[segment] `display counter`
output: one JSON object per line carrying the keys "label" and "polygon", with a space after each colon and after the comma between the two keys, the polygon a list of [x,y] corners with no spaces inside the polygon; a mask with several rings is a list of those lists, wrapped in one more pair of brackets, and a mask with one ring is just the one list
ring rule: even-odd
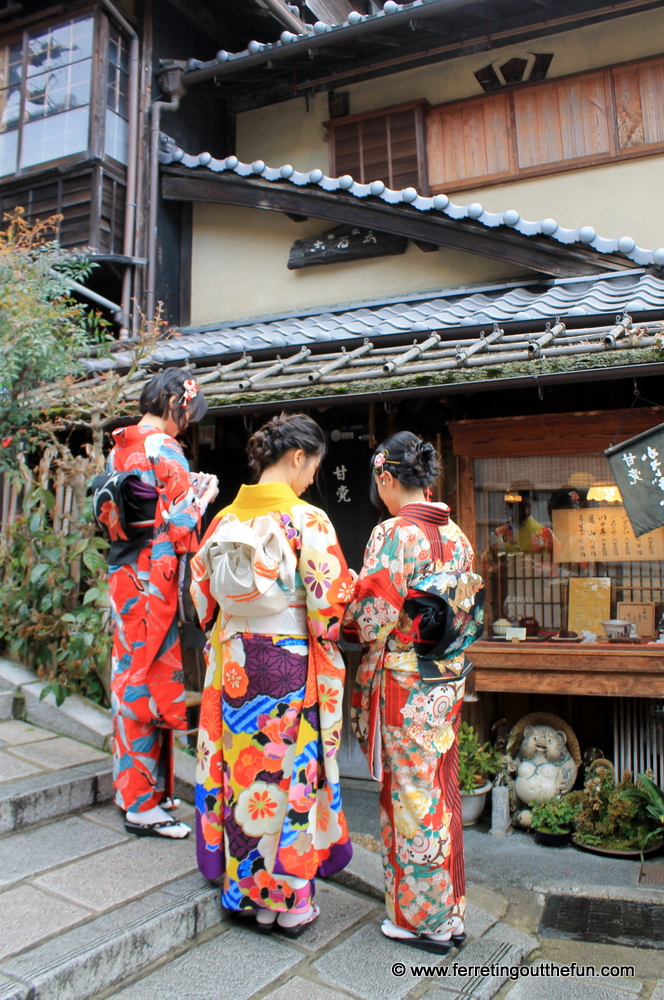
{"label": "display counter", "polygon": [[664,698],[664,645],[616,645],[605,643],[584,644],[506,643],[480,641],[468,648],[467,654],[474,667],[476,691],[655,698]]}

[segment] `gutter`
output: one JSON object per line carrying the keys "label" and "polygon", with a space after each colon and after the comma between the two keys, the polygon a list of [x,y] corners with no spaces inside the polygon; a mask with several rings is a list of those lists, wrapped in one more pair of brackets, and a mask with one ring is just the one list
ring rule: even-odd
{"label": "gutter", "polygon": [[149,323],[154,316],[156,272],[157,216],[159,186],[159,154],[160,132],[160,116],[162,111],[176,112],[180,105],[180,97],[172,94],[170,102],[158,100],[153,103],[150,108],[150,174],[148,220],[148,235],[146,289],[146,316]]}
{"label": "gutter", "polygon": [[362,16],[360,21],[333,27],[323,24],[320,33],[311,25],[312,33],[292,35],[288,32],[282,33],[281,42],[267,43],[250,42],[247,50],[240,53],[230,54],[222,50],[215,59],[208,63],[189,60],[193,67],[182,74],[182,83],[186,88],[213,79],[217,79],[234,74],[239,63],[242,70],[302,55],[307,57],[318,49],[327,48],[333,43],[351,41],[369,34],[390,28],[409,25],[411,21],[419,21],[471,5],[467,0],[416,0],[391,13],[381,11],[374,15]]}
{"label": "gutter", "polygon": [[296,16],[282,0],[263,0],[264,4],[279,21],[287,28],[297,33],[307,31],[307,25]]}
{"label": "gutter", "polygon": [[[103,7],[130,39],[129,72],[128,143],[123,248],[123,256],[133,259],[135,246],[136,204],[136,197],[138,166],[138,115],[140,67],[138,34],[110,0],[100,0]],[[131,307],[132,281],[132,264],[127,264],[123,273],[122,294],[122,313],[120,339],[128,339],[129,335],[128,327]]]}

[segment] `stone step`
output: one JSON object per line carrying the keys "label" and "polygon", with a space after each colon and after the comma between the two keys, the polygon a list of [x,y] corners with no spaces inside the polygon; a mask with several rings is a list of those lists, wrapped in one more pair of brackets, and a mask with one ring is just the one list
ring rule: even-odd
{"label": "stone step", "polygon": [[100,760],[50,772],[34,774],[0,785],[0,834],[7,834],[37,823],[63,816],[81,809],[110,801],[113,795],[112,780],[112,767],[109,760]]}
{"label": "stone step", "polygon": [[12,690],[0,690],[0,720],[12,719],[13,715],[14,698],[16,696]]}
{"label": "stone step", "polygon": [[177,949],[219,922],[222,916],[219,889],[203,883],[199,875],[188,875],[119,908],[83,923],[35,947],[0,961],[0,1000],[83,1000],[109,988],[140,972],[152,963]]}

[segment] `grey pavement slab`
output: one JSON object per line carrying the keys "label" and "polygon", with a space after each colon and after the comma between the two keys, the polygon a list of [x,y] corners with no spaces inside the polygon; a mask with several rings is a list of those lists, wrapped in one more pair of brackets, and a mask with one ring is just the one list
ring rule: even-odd
{"label": "grey pavement slab", "polygon": [[659,979],[655,988],[651,995],[650,1000],[664,1000],[664,979]]}
{"label": "grey pavement slab", "polygon": [[16,981],[0,975],[0,1000],[27,1000],[29,992],[29,987]]}
{"label": "grey pavement slab", "polygon": [[0,897],[2,905],[2,935],[0,939],[0,960],[32,946],[39,941],[68,928],[89,916],[89,911],[66,901],[55,898],[30,885],[21,885],[3,893]]}
{"label": "grey pavement slab", "polygon": [[491,927],[481,940],[486,941],[508,943],[516,947],[519,951],[522,958],[526,958],[539,947],[539,943],[537,939],[524,933],[511,925],[501,921]]}
{"label": "grey pavement slab", "polygon": [[43,773],[39,767],[17,757],[13,756],[11,749],[0,750],[0,782],[4,784],[35,774]]}
{"label": "grey pavement slab", "polygon": [[64,737],[58,737],[44,741],[34,742],[14,747],[8,752],[32,763],[51,770],[73,767],[78,765],[100,760],[109,761],[109,756],[96,749],[78,741]]}
{"label": "grey pavement slab", "polygon": [[127,835],[97,824],[93,824],[80,817],[71,817],[22,832],[18,832],[0,840],[0,887],[37,874],[55,866],[109,847],[127,839]]}
{"label": "grey pavement slab", "polygon": [[583,976],[563,977],[560,973],[555,971],[562,968],[561,964],[536,960],[529,968],[533,970],[532,976],[535,971],[541,971],[544,979],[561,979],[570,978],[584,984],[590,982],[596,985],[602,985],[622,990],[637,996],[643,991],[643,983],[634,978],[628,978],[619,976],[613,977],[600,975],[598,965],[593,965],[595,974],[587,970],[588,974]]}
{"label": "grey pavement slab", "polygon": [[317,951],[327,945],[336,937],[375,909],[376,903],[321,881],[317,883],[316,894],[316,902],[320,909],[320,916],[313,926],[297,939],[300,946],[311,952]]}
{"label": "grey pavement slab", "polygon": [[43,740],[56,738],[56,734],[52,733],[30,724],[14,719],[0,722],[0,738],[9,745],[19,745]]}
{"label": "grey pavement slab", "polygon": [[36,878],[35,884],[99,912],[141,896],[165,883],[197,870],[194,837],[179,841],[162,838],[133,838],[96,856],[75,862]]}
{"label": "grey pavement slab", "polygon": [[83,1000],[124,980],[218,923],[221,915],[218,890],[200,885],[195,889],[185,890],[179,895],[156,892],[66,932],[22,954],[0,962],[0,973],[31,985],[31,998],[42,1000]]}
{"label": "grey pavement slab", "polygon": [[464,848],[467,880],[482,886],[531,890],[549,883],[570,883],[603,886],[635,886],[637,866],[632,861],[598,856],[569,846],[555,849],[537,844],[532,836],[523,831],[516,830],[512,836],[501,839],[491,837],[479,828],[464,828]]}
{"label": "grey pavement slab", "polygon": [[300,961],[303,957],[297,950],[270,937],[263,937],[250,930],[231,928],[113,995],[118,1000],[154,1000],[159,997],[167,998],[176,997],[180,1000],[244,1000],[265,987]]}
{"label": "grey pavement slab", "polygon": [[333,989],[311,980],[295,976],[277,989],[265,995],[263,1000],[337,1000],[344,995]]}
{"label": "grey pavement slab", "polygon": [[[518,975],[518,969],[521,964],[521,953],[520,949],[506,942],[484,940],[471,941],[455,957],[441,962],[441,972],[446,971],[435,981],[441,992],[439,1000],[451,1000],[452,996],[471,998],[475,1000],[488,1000],[514,975]],[[439,993],[436,989],[434,997]]]}
{"label": "grey pavement slab", "polygon": [[34,673],[27,668],[3,657],[0,657],[0,688],[9,690],[18,691],[21,685],[33,681],[35,677]]}
{"label": "grey pavement slab", "polygon": [[479,938],[492,926],[497,922],[497,917],[475,905],[468,903],[464,920],[464,927],[466,933],[474,938]]}
{"label": "grey pavement slab", "polygon": [[511,1000],[634,1000],[634,993],[614,988],[588,980],[576,980],[569,978],[539,978],[531,979],[522,978],[505,994]]}
{"label": "grey pavement slab", "polygon": [[96,805],[108,795],[108,772],[98,774],[89,769],[101,766],[97,763],[58,771],[40,772],[12,782],[0,784],[0,834],[11,832],[33,824],[77,811],[86,807]]}
{"label": "grey pavement slab", "polygon": [[385,894],[381,856],[353,842],[353,856],[345,869],[331,876],[332,880],[383,902]]}
{"label": "grey pavement slab", "polygon": [[[365,1000],[402,1000],[424,977],[410,975],[410,965],[424,964],[435,965],[438,960],[437,956],[417,951],[396,941],[390,941],[383,936],[377,924],[368,923],[313,963],[313,967],[321,980],[327,984],[349,991]],[[392,968],[395,963],[404,963],[408,973],[401,977],[393,975]]]}

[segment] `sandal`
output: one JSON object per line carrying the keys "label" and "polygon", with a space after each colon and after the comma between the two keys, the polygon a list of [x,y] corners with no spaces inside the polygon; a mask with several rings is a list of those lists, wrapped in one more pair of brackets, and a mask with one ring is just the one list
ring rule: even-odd
{"label": "sandal", "polygon": [[312,925],[317,920],[320,915],[320,910],[316,903],[311,903],[311,914],[304,920],[290,927],[281,925],[277,917],[276,925],[269,925],[271,930],[273,927],[277,933],[290,939],[295,939],[302,935],[306,929]]}
{"label": "sandal", "polygon": [[459,947],[462,938],[465,940],[466,935],[456,935],[456,942],[453,936],[449,940],[439,941],[426,934],[418,935],[412,933],[407,937],[403,937],[386,933],[383,925],[391,921],[384,921],[381,927],[381,933],[389,940],[422,950],[430,953],[444,955],[455,948]]}
{"label": "sandal", "polygon": [[125,829],[127,833],[133,834],[139,837],[160,837],[168,839],[186,839],[191,831],[186,827],[187,832],[181,837],[170,837],[168,834],[160,832],[165,828],[169,828],[177,826],[187,826],[176,819],[170,819],[170,820],[158,822],[151,824],[135,824],[125,820]]}

